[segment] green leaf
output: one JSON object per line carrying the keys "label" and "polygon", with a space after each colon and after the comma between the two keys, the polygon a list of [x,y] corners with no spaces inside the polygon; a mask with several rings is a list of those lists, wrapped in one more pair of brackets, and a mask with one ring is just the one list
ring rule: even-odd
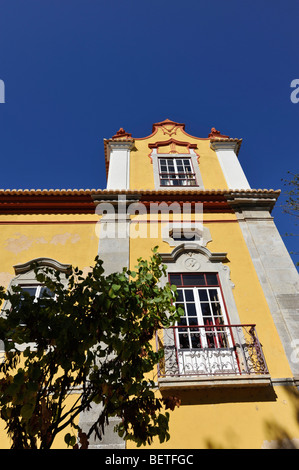
{"label": "green leaf", "polygon": [[26,404],[24,405],[23,405],[20,411],[21,416],[26,420],[27,420],[32,416],[34,409],[34,404]]}
{"label": "green leaf", "polygon": [[64,440],[68,446],[72,446],[71,447],[75,445],[76,443],[76,437],[71,435],[70,433],[67,433],[64,438]]}
{"label": "green leaf", "polygon": [[117,291],[122,287],[119,285],[113,284],[112,287],[113,291]]}

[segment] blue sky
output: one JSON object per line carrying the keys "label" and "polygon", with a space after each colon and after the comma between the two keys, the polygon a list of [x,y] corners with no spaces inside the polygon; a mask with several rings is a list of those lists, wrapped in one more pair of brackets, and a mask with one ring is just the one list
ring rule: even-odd
{"label": "blue sky", "polygon": [[[5,103],[0,105],[0,154],[1,162],[0,187],[30,189],[104,188],[106,184],[103,139],[111,137],[121,126],[138,138],[150,134],[152,123],[168,118],[186,124],[186,132],[206,138],[212,126],[230,136],[244,139],[239,157],[252,188],[284,189],[282,178],[288,178],[288,171],[298,172],[298,143],[299,105],[291,101],[291,80],[299,78],[298,55],[299,33],[298,23],[299,3],[294,0],[251,1],[153,0],[0,0],[0,78],[5,84]],[[296,237],[284,237],[284,233],[295,231],[293,219],[282,213],[281,205],[285,199],[281,196],[273,213],[276,223],[289,251],[296,250]]]}

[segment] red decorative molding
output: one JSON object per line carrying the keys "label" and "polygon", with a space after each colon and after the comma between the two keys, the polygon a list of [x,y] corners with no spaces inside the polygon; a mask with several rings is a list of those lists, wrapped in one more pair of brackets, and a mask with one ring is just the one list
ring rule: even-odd
{"label": "red decorative molding", "polygon": [[210,138],[229,138],[229,136],[225,135],[223,135],[217,130],[213,127],[212,129],[211,127],[211,131],[209,135],[207,136]]}
{"label": "red decorative molding", "polygon": [[132,139],[132,134],[130,133],[124,132],[126,131],[122,128],[121,127],[111,139],[115,140],[116,139]]}
{"label": "red decorative molding", "polygon": [[148,146],[152,149],[161,147],[173,144],[175,144],[179,146],[187,147],[189,151],[189,149],[195,149],[197,148],[197,144],[193,144],[189,142],[185,142],[176,140],[176,139],[171,138],[166,141],[160,141],[153,143],[149,143]]}
{"label": "red decorative molding", "polygon": [[[152,129],[153,134],[157,129],[159,127],[161,128],[164,134],[168,134],[170,136],[174,134],[176,134],[178,128],[181,128],[183,131],[185,128],[185,124],[181,123],[178,123],[168,119],[165,120],[157,123],[154,123]],[[165,127],[167,126],[170,127],[170,128]]]}

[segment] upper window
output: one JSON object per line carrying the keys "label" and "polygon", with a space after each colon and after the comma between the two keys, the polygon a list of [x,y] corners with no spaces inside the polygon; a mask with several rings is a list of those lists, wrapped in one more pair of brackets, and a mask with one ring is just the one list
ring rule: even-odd
{"label": "upper window", "polygon": [[156,147],[151,152],[150,156],[153,165],[154,181],[155,189],[164,190],[187,191],[195,191],[199,189],[204,189],[204,187],[199,165],[199,157],[195,152],[193,148],[190,149],[188,153],[183,154],[173,153],[158,153]]}
{"label": "upper window", "polygon": [[192,165],[191,158],[159,158],[159,166],[160,186],[197,186],[196,177]]}

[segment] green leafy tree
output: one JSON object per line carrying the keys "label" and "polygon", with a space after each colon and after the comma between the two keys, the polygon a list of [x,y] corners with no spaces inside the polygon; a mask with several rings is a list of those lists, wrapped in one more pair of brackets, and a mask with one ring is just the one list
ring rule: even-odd
{"label": "green leafy tree", "polygon": [[[153,345],[156,330],[173,324],[179,317],[174,305],[175,286],[159,287],[159,280],[167,273],[155,248],[150,261],[139,260],[134,272],[124,268],[122,272],[105,276],[101,261],[97,257],[91,270],[85,278],[78,268],[72,269],[68,277],[68,289],[63,283],[59,273],[49,268],[34,268],[37,281],[47,287],[51,295],[35,300],[18,286],[7,292],[1,287],[0,298],[8,307],[2,313],[0,320],[0,338],[5,342],[5,358],[0,367],[0,395],[1,417],[6,423],[6,431],[11,439],[13,448],[50,449],[58,433],[70,425],[73,430],[65,435],[66,444],[85,449],[93,432],[101,439],[106,424],[112,415],[121,418],[115,430],[125,439],[135,441],[138,446],[151,443],[156,435],[162,442],[169,439],[169,408],[174,409],[180,402],[174,397],[158,398],[154,392],[154,381],[148,378],[163,355],[163,351],[156,351]],[[87,434],[82,432],[75,423],[75,419],[83,410],[88,410],[92,403],[100,404],[98,417]],[[78,397],[67,408],[67,400],[74,389],[78,391]]]}

